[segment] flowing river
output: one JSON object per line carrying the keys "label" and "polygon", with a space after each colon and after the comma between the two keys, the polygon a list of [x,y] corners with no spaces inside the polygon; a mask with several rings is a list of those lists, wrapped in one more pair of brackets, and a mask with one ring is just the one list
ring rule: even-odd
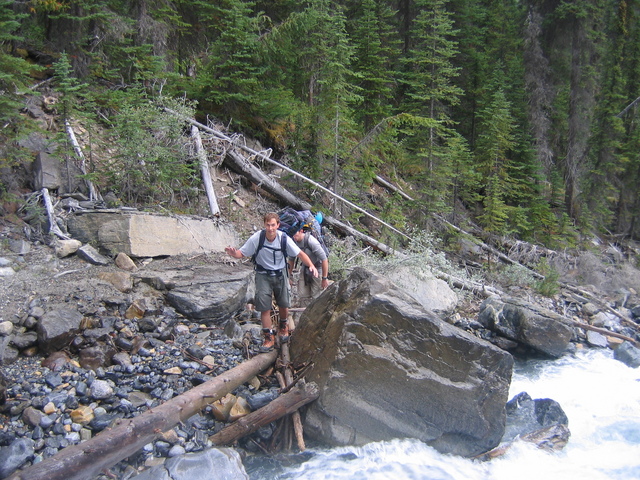
{"label": "flowing river", "polygon": [[531,361],[516,363],[508,399],[525,390],[533,399],[550,398],[558,401],[569,419],[570,439],[566,447],[559,452],[548,453],[524,443],[515,444],[505,456],[484,463],[449,455],[443,455],[421,442],[414,440],[400,440],[372,443],[362,447],[349,447],[326,449],[309,448],[304,453],[273,459],[256,457],[247,462],[246,468],[251,480],[492,480],[562,480],[569,479],[592,480],[621,480],[640,479],[640,368],[633,369],[614,359],[611,350],[587,350],[553,361]]}

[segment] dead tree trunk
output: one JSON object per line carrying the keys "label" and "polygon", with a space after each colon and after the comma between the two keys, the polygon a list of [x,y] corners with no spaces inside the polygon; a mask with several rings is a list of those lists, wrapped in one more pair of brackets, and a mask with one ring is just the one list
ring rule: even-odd
{"label": "dead tree trunk", "polygon": [[308,383],[310,384],[298,385],[288,392],[271,401],[269,404],[237,420],[219,432],[211,436],[210,439],[214,445],[231,445],[239,439],[258,430],[260,427],[268,424],[288,414],[297,413],[297,409],[318,398],[319,394],[318,388],[315,383]]}
{"label": "dead tree trunk", "polygon": [[[355,209],[404,237],[409,238],[408,236],[382,220],[323,186],[280,163],[275,161],[261,152],[258,152],[248,147],[233,142],[233,140],[217,130],[208,127],[192,119],[185,117],[170,109],[165,108],[165,111],[176,115],[199,128],[212,134],[218,138],[226,141],[231,145],[247,152],[253,156],[255,156],[293,174],[320,189],[344,203]],[[226,158],[229,158],[229,154],[235,154],[234,162],[239,163],[245,163],[256,170],[260,171],[239,154],[230,149]],[[310,210],[312,206],[305,204],[308,206],[303,208],[292,202],[287,202],[292,205],[303,210]],[[279,184],[278,188],[285,191]],[[243,167],[241,171],[246,172]],[[263,174],[260,176],[268,178]],[[272,183],[278,184],[270,179]],[[298,198],[297,203],[301,202]],[[290,192],[286,192],[291,196]]]}
{"label": "dead tree trunk", "polygon": [[104,431],[88,441],[63,449],[57,454],[12,475],[9,480],[85,480],[99,474],[102,469],[108,468],[134,453],[139,449],[176,425],[202,410],[206,405],[223,397],[274,363],[278,352],[274,351],[267,354],[258,355],[230,370],[132,419],[121,420],[119,424],[110,429]]}
{"label": "dead tree trunk", "polygon": [[62,239],[68,240],[70,237],[62,232],[57,223],[55,217],[55,210],[52,203],[51,198],[49,194],[48,188],[43,187],[41,191],[43,199],[48,218],[49,224],[49,233],[55,234],[57,236]]}
{"label": "dead tree trunk", "polygon": [[[65,119],[65,127],[71,143],[80,161],[80,169],[85,176],[87,174],[85,157],[83,152],[76,138],[75,134],[71,125],[69,121]],[[90,199],[93,201],[99,201],[103,199],[95,187],[92,181],[88,179],[85,179],[90,195]]]}
{"label": "dead tree trunk", "polygon": [[209,165],[205,151],[203,147],[199,130],[195,125],[192,125],[191,134],[195,142],[196,148],[196,153],[200,164],[202,176],[210,207],[211,214],[214,216],[220,216],[220,211],[212,182]]}

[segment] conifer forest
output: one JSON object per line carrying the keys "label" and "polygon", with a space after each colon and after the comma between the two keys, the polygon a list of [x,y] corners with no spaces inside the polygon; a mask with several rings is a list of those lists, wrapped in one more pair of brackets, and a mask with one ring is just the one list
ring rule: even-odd
{"label": "conifer forest", "polygon": [[[183,200],[198,191],[198,168],[184,158],[185,127],[160,107],[178,109],[202,123],[213,122],[260,141],[280,161],[367,209],[397,228],[423,227],[434,214],[457,224],[473,224],[494,235],[512,235],[554,247],[575,246],[584,231],[637,240],[640,234],[640,126],[637,115],[640,96],[640,0],[0,0],[0,168],[7,173],[27,156],[21,140],[40,127],[24,114],[25,97],[56,94],[56,114],[96,133],[89,148],[89,177],[102,188],[112,190],[125,202],[159,202],[158,198]],[[385,177],[411,198],[374,195],[374,177]],[[0,185],[0,195],[9,195],[13,188],[5,175]],[[93,163],[99,151],[110,151],[98,169]]]}

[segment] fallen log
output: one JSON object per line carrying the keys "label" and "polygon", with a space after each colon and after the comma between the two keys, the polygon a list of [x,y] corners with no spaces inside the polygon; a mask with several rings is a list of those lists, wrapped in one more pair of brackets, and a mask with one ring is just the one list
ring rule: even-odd
{"label": "fallen log", "polygon": [[[312,210],[313,206],[305,202],[281,186],[274,180],[252,164],[248,162],[240,155],[232,151],[228,151],[224,161],[229,166],[234,170],[240,173],[252,182],[258,185],[267,192],[275,196],[285,203],[299,210]],[[344,234],[353,236],[387,254],[403,255],[398,251],[369,236],[364,234],[326,214],[323,221],[337,231]]]}
{"label": "fallen log", "polygon": [[594,331],[603,335],[628,341],[633,345],[640,349],[640,343],[634,339],[628,336],[621,334],[608,330],[600,328],[587,324],[577,321],[571,321],[573,326],[586,330]]}
{"label": "fallen log", "polygon": [[212,443],[219,446],[230,445],[243,437],[256,431],[261,427],[270,423],[284,416],[292,413],[296,413],[299,408],[317,399],[319,395],[318,386],[314,383],[305,384],[301,383],[288,392],[278,397],[265,406],[237,420],[219,432],[209,437]]}
{"label": "fallen log", "polygon": [[146,444],[153,441],[165,432],[202,410],[208,404],[214,402],[231,392],[275,362],[277,351],[258,355],[228,371],[134,418],[121,420],[115,425],[83,443],[65,448],[55,455],[13,474],[8,480],[84,480],[95,477],[103,470],[130,456]]}
{"label": "fallen log", "polygon": [[[310,183],[315,187],[320,189],[367,216],[375,220],[393,231],[406,238],[410,238],[407,235],[365,210],[333,192],[325,187],[278,162],[261,152],[256,151],[244,145],[239,144],[235,142],[229,137],[218,131],[182,115],[166,107],[164,110],[181,118],[200,129],[209,133],[248,153],[272,164]],[[257,181],[251,180],[261,186],[263,181],[267,181],[268,186],[275,185],[279,192],[275,194],[279,196],[283,190],[285,195],[297,200],[290,202],[288,198],[286,202],[301,210],[312,210],[311,205],[303,202],[304,206],[299,205],[301,201],[283,188],[269,177],[265,175],[242,156],[232,150],[228,150],[225,159],[233,155],[234,165],[238,166],[244,163],[261,173],[261,179]],[[249,172],[240,166],[241,171],[245,174]],[[269,190],[269,188],[264,188],[270,193],[274,193]]]}

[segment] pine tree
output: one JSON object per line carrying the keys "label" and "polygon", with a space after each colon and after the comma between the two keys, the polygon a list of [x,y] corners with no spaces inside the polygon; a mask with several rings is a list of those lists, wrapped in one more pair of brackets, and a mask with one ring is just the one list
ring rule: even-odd
{"label": "pine tree", "polygon": [[515,144],[513,133],[513,118],[510,112],[510,105],[502,91],[498,88],[494,93],[490,104],[480,112],[479,134],[475,153],[478,169],[482,176],[482,184],[485,185],[483,199],[484,212],[479,216],[479,220],[487,231],[500,234],[507,233],[507,221],[509,217],[509,208],[505,201],[505,197],[515,185],[511,175],[512,162],[509,156]]}
{"label": "pine tree", "polygon": [[207,59],[207,65],[199,83],[200,98],[213,108],[215,113],[223,117],[226,121],[235,120],[246,124],[250,118],[259,86],[259,78],[265,70],[258,60],[257,27],[257,20],[252,13],[253,2],[240,0],[226,0],[211,7],[217,14],[217,37],[210,47],[211,51]]}
{"label": "pine tree", "polygon": [[392,101],[394,93],[395,73],[394,67],[399,55],[399,39],[392,32],[392,17],[394,13],[382,0],[358,0],[352,7],[350,14],[351,38],[354,45],[354,56],[353,69],[355,76],[354,82],[357,86],[362,97],[362,105],[356,109],[356,118],[362,126],[363,130],[367,132],[385,117],[389,117],[392,113]]}
{"label": "pine tree", "polygon": [[454,38],[457,32],[453,27],[452,13],[447,11],[447,0],[418,0],[416,4],[418,12],[411,29],[411,47],[404,61],[405,69],[402,80],[406,87],[405,92],[404,110],[415,115],[420,115],[434,122],[424,133],[415,137],[412,142],[415,146],[417,155],[423,159],[425,167],[425,207],[431,211],[441,211],[446,202],[444,199],[450,187],[451,169],[452,165],[447,162],[447,144],[448,130],[452,125],[450,114],[450,107],[456,105],[463,92],[454,82],[459,72],[458,68],[454,67],[453,60],[458,51],[457,42]]}
{"label": "pine tree", "polygon": [[16,112],[20,104],[16,94],[29,83],[29,72],[32,67],[21,57],[13,55],[14,43],[21,39],[16,33],[20,27],[20,21],[22,17],[13,10],[13,2],[9,0],[0,0],[0,119],[4,123],[15,120]]}

